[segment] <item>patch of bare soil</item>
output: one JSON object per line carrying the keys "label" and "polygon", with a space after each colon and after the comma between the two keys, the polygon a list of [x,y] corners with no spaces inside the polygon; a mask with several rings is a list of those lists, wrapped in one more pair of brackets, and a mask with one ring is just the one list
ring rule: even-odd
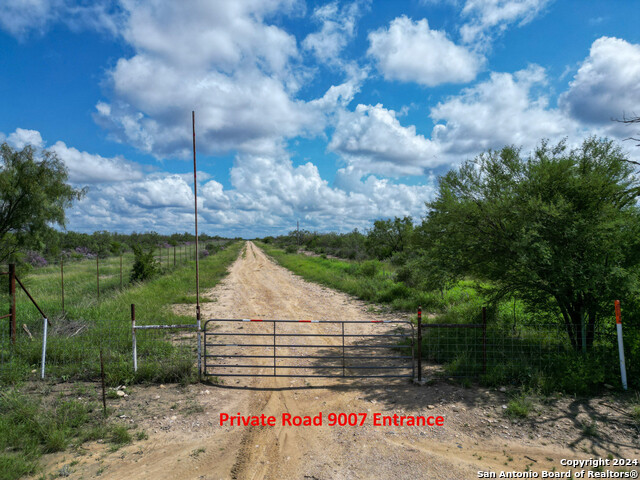
{"label": "patch of bare soil", "polygon": [[[535,400],[533,410],[526,419],[510,420],[504,414],[511,392],[506,389],[466,388],[444,381],[422,387],[403,379],[267,378],[223,377],[220,385],[132,387],[127,397],[109,401],[123,420],[147,432],[148,438],[111,453],[106,445],[93,444],[76,451],[47,457],[46,472],[54,473],[74,461],[69,478],[91,478],[99,473],[101,478],[158,479],[476,479],[479,471],[567,471],[560,459],[619,458],[639,458],[639,426],[631,419],[624,403],[612,395],[584,400],[563,396]],[[401,319],[398,315],[372,313],[369,305],[348,296],[303,280],[275,264],[250,241],[222,283],[205,295],[217,300],[202,305],[203,318],[326,319],[358,320]],[[444,417],[443,427],[373,426],[374,413],[399,416],[438,415]],[[275,426],[220,426],[220,414],[273,415],[278,420]],[[328,426],[328,413],[362,413],[368,416],[363,426]],[[323,412],[323,426],[281,426],[282,413],[313,417]],[[308,333],[321,332],[322,324],[305,324]],[[256,327],[248,322],[231,327],[247,332]],[[321,341],[319,337],[298,337],[297,343]],[[175,307],[186,314],[193,314],[193,305]],[[328,349],[334,348],[339,338],[324,339]],[[267,359],[258,372],[269,373],[272,366]],[[296,365],[308,365],[304,359],[289,359]],[[296,323],[281,328],[299,328]]]}

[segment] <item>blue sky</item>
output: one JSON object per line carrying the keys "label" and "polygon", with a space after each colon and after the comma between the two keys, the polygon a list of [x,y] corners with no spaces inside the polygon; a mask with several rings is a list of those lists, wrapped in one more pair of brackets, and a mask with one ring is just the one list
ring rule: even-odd
{"label": "blue sky", "polygon": [[343,1],[260,0],[138,1],[4,0],[0,5],[0,139],[19,149],[27,143],[55,151],[68,167],[72,183],[89,187],[89,195],[68,211],[68,228],[80,231],[190,231],[193,227],[193,195],[191,149],[191,110],[196,110],[201,230],[211,234],[252,237],[288,232],[299,219],[304,229],[324,231],[367,229],[376,218],[411,215],[418,221],[437,188],[437,176],[486,150],[514,143],[527,152],[544,138],[576,145],[588,134],[617,139],[631,158],[638,159],[640,149],[624,139],[638,132],[611,119],[640,113],[640,17],[636,1],[487,0]]}

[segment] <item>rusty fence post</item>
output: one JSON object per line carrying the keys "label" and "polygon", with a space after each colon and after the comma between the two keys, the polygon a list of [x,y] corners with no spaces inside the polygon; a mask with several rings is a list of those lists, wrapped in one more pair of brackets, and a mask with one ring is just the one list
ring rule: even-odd
{"label": "rusty fence post", "polygon": [[107,416],[106,398],[105,379],[104,364],[103,359],[102,348],[100,348],[100,362],[101,380],[102,394],[103,412],[105,419]]}
{"label": "rusty fence post", "polygon": [[482,331],[483,353],[483,375],[486,375],[487,365],[486,344],[487,322],[486,311],[486,307],[482,306]]}
{"label": "rusty fence post", "polygon": [[[202,354],[201,337],[201,317],[200,306],[198,305],[196,306],[197,334],[197,353],[198,381],[201,382],[202,380],[202,357],[201,352]],[[206,358],[205,361],[206,364]]]}
{"label": "rusty fence post", "polygon": [[120,256],[120,285],[121,291],[123,288],[123,262],[122,253]]}
{"label": "rusty fence post", "polygon": [[417,341],[418,373],[418,382],[421,382],[422,378],[422,316],[421,305],[418,309],[417,324]]}
{"label": "rusty fence post", "polygon": [[62,313],[64,314],[65,309],[64,298],[64,274],[63,259],[61,256],[60,263],[61,283],[61,305]]}
{"label": "rusty fence post", "polygon": [[173,249],[173,258],[174,256],[173,261],[174,259],[173,263],[175,268],[176,264],[176,247],[174,244]]}
{"label": "rusty fence post", "polygon": [[12,344],[16,344],[16,271],[15,264],[9,264],[9,293],[11,298],[10,301],[10,335]]}

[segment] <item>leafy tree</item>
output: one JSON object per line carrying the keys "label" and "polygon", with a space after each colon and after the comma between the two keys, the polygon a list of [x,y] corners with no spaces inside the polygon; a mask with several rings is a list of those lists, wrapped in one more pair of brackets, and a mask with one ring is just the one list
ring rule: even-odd
{"label": "leafy tree", "polygon": [[71,206],[73,201],[82,197],[85,193],[84,189],[77,190],[67,183],[68,173],[64,164],[53,152],[44,150],[38,155],[30,145],[19,151],[13,149],[7,143],[3,143],[0,148],[0,262],[4,262],[26,244],[39,245],[38,251],[43,247],[43,239],[52,225],[65,226],[65,209]]}
{"label": "leafy tree", "polygon": [[112,241],[109,246],[109,250],[111,254],[115,256],[119,256],[123,254],[126,248],[124,243],[117,241]]}
{"label": "leafy tree", "polygon": [[374,221],[374,227],[368,233],[365,244],[368,251],[374,256],[380,259],[384,259],[389,257],[395,253],[401,252],[409,245],[414,228],[412,219],[409,215],[403,218],[395,217],[394,219],[378,220]]}
{"label": "leafy tree", "polygon": [[620,148],[611,141],[588,138],[579,149],[568,151],[563,141],[552,148],[544,141],[530,158],[523,160],[518,149],[511,147],[485,153],[440,178],[438,198],[427,204],[428,213],[421,227],[421,241],[441,268],[460,276],[468,275],[489,282],[488,293],[495,299],[511,295],[521,297],[532,309],[548,308],[559,312],[574,349],[592,346],[596,322],[604,315],[610,315],[614,299],[627,297],[638,288],[637,268],[640,261],[640,212],[636,202],[640,192],[640,182]]}

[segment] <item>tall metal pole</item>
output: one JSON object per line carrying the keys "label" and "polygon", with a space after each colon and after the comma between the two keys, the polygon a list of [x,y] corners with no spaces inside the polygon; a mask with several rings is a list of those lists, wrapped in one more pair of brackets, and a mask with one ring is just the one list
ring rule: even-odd
{"label": "tall metal pole", "polygon": [[198,246],[198,225],[197,202],[197,179],[196,156],[196,145],[195,122],[195,112],[192,110],[193,151],[194,175],[194,195],[195,217],[195,250],[196,272],[196,296],[197,302],[196,307],[197,329],[198,370],[199,381],[201,377],[201,323],[199,299],[199,269]]}

